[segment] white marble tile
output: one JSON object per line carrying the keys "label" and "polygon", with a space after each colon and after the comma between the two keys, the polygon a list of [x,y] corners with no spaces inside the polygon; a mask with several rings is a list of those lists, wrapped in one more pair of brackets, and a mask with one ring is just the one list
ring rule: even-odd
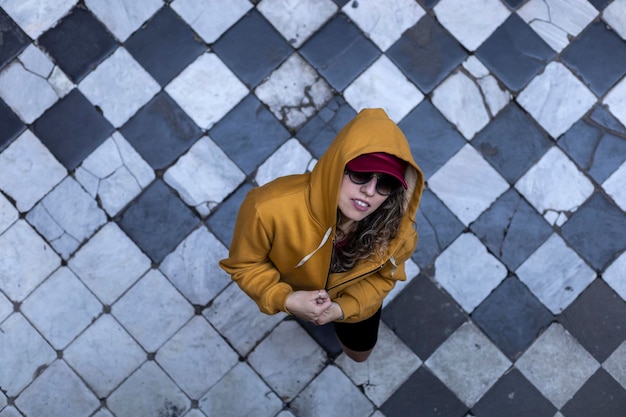
{"label": "white marble tile", "polygon": [[74,338],[94,321],[102,312],[102,305],[68,268],[62,267],[56,271],[21,304],[21,311],[33,324],[53,347],[58,350],[65,348]]}
{"label": "white marble tile", "polygon": [[429,179],[428,184],[430,188],[466,226],[475,220],[485,210],[503,193],[509,188],[508,184],[482,157],[471,145],[467,144],[434,174]]}
{"label": "white marble tile", "polygon": [[221,35],[253,7],[249,0],[230,0],[226,8],[221,0],[174,0],[171,4],[172,9],[178,13],[202,38],[205,42],[210,44],[215,42]]}
{"label": "white marble tile", "polygon": [[292,138],[286,142],[277,150],[258,168],[255,180],[258,185],[263,185],[279,177],[294,174],[299,174],[307,172],[308,168],[313,160],[313,156],[302,146],[298,140]]}
{"label": "white marble tile", "polygon": [[283,403],[246,363],[239,363],[217,384],[213,386],[199,402],[199,408],[208,416],[239,416],[274,417],[283,407]]}
{"label": "white marble tile", "polygon": [[562,225],[567,219],[568,214],[575,212],[593,193],[594,187],[590,180],[580,172],[574,163],[557,147],[553,147],[532,167],[517,181],[515,187],[537,210],[551,224]]}
{"label": "white marble tile", "polygon": [[[14,310],[13,304],[7,299],[5,295],[0,292],[0,323],[10,315]],[[1,399],[1,394],[0,397]]]}
{"label": "white marble tile", "polygon": [[405,263],[405,267],[406,281],[397,281],[394,287],[387,295],[383,301],[383,308],[387,306],[404,288],[407,285],[415,278],[419,275],[420,271],[419,266],[409,258]]}
{"label": "white marble tile", "polygon": [[555,139],[564,133],[597,102],[597,97],[560,62],[552,62],[546,66],[545,71],[533,79],[517,98],[518,103],[533,116],[538,123]]}
{"label": "white marble tile", "polygon": [[434,11],[438,20],[444,27],[470,51],[474,51],[507,19],[511,12],[498,0],[442,0],[434,7]]}
{"label": "white marble tile", "polygon": [[348,377],[344,374],[335,365],[330,365],[323,370],[298,396],[292,403],[290,407],[298,417],[308,417],[329,416],[338,415],[337,404],[346,404],[346,399],[349,399],[350,406],[341,408],[340,415],[344,417],[359,417],[368,416],[373,413],[374,409],[372,404],[356,386],[352,384]]}
{"label": "white marble tile", "polygon": [[[326,353],[296,321],[291,320],[280,323],[252,352],[248,358],[248,362],[268,385],[278,394],[283,401],[289,402],[324,368],[327,358]],[[296,368],[298,372],[293,372]]]}
{"label": "white marble tile", "polygon": [[406,77],[391,61],[387,56],[383,55],[368,68],[349,86],[344,90],[344,99],[358,112],[364,108],[383,108],[392,120],[399,122],[416,106],[425,98],[422,92],[412,83]]}
{"label": "white marble tile", "polygon": [[247,356],[252,349],[280,322],[287,316],[284,312],[273,315],[267,315],[260,312],[256,303],[245,294],[236,284],[232,283],[216,298],[208,309],[204,310],[203,314],[220,333],[237,351],[243,357]]}
{"label": "white marble tile", "polygon": [[15,201],[17,209],[21,212],[25,212],[31,209],[35,204],[67,175],[67,171],[54,157],[50,152],[30,130],[26,130],[0,154],[0,189]]}
{"label": "white marble tile", "polygon": [[13,224],[19,218],[19,214],[15,208],[4,195],[0,193],[0,235]]}
{"label": "white marble tile", "polygon": [[186,414],[184,414],[184,417],[206,417],[206,415],[202,413],[199,409],[192,409]]}
{"label": "white marble tile", "polygon": [[199,57],[191,64],[183,70],[181,74],[166,86],[165,90],[201,128],[208,129],[218,121],[248,94],[248,90],[243,84],[214,53],[205,53]]}
{"label": "white marble tile", "polygon": [[147,352],[154,352],[194,315],[194,308],[172,285],[158,270],[151,270],[145,275],[119,300],[112,307],[112,314],[124,327],[142,346]]}
{"label": "white marble tile", "polygon": [[382,51],[386,51],[391,45],[397,41],[406,30],[414,26],[425,14],[424,9],[416,2],[412,0],[360,0],[356,1],[349,1],[343,6],[342,11],[352,19],[361,29]]}
{"label": "white marble tile", "polygon": [[623,299],[626,300],[626,251],[621,256],[614,261],[604,272],[602,275],[603,280]]}
{"label": "white marble tile", "polygon": [[189,399],[183,393],[162,370],[153,361],[149,361],[144,364],[123,383],[107,400],[107,407],[117,416],[176,416],[183,415],[191,406]]}
{"label": "white marble tile", "polygon": [[0,287],[6,296],[15,301],[21,301],[50,274],[60,266],[61,260],[47,243],[23,220],[19,220],[0,236],[0,281]]}
{"label": "white marble tile", "polygon": [[435,260],[435,279],[461,306],[466,312],[470,313],[507,277],[507,268],[487,251],[486,247],[472,233],[463,233]]}
{"label": "white marble tile", "polygon": [[99,398],[106,397],[124,380],[139,367],[146,358],[146,354],[130,336],[111,315],[105,314],[89,327],[64,351],[64,358],[68,363],[83,379]]}
{"label": "white marble tile", "polygon": [[502,87],[497,79],[490,73],[488,69],[476,56],[472,55],[465,60],[463,66],[470,74],[474,79],[480,90],[484,98],[486,104],[486,108],[493,119],[511,100],[511,94],[507,89]]}
{"label": "white marble tile", "polygon": [[626,212],[626,161],[601,185],[604,189],[617,204],[622,210]]}
{"label": "white marble tile", "polygon": [[33,39],[37,39],[41,34],[56,24],[58,20],[68,13],[71,8],[77,3],[77,0],[57,0],[53,1],[37,0],[1,0],[0,5],[22,29],[28,35]]}
{"label": "white marble tile", "polygon": [[0,326],[0,345],[2,349],[2,355],[0,355],[0,385],[6,396],[15,397],[31,382],[39,368],[47,366],[56,359],[56,353],[48,343],[38,334],[21,314],[12,314]]}
{"label": "white marble tile", "polygon": [[23,417],[23,413],[22,415],[15,407],[9,406],[1,410],[0,413],[0,417]]}
{"label": "white marble tile", "polygon": [[599,368],[599,364],[559,323],[553,323],[516,362],[516,366],[528,380],[536,386],[542,394],[558,408],[566,404],[581,387],[586,380]]}
{"label": "white marble tile", "polygon": [[160,269],[180,292],[194,305],[206,305],[218,295],[231,281],[228,274],[216,266],[220,260],[228,256],[228,249],[220,242],[204,227],[200,227],[186,237],[173,252],[168,255],[160,264]]}
{"label": "white marble tile", "polygon": [[605,8],[602,14],[603,19],[622,39],[626,40],[626,1],[622,0],[615,0]]}
{"label": "white marble tile", "polygon": [[603,368],[607,370],[611,375],[617,381],[626,389],[626,341],[624,341],[611,355],[603,364]]}
{"label": "white marble tile", "polygon": [[624,78],[616,85],[610,90],[603,100],[603,104],[607,106],[609,110],[622,124],[626,125],[626,78]]}
{"label": "white marble tile", "polygon": [[89,9],[122,43],[158,10],[163,6],[163,0],[144,0],[140,1],[130,0],[85,0],[85,4]]}
{"label": "white marble tile", "polygon": [[547,308],[555,314],[559,314],[573,302],[595,278],[596,274],[572,249],[568,247],[560,236],[554,234],[533,253],[516,271],[517,275]]}
{"label": "white marble tile", "polygon": [[[210,388],[219,381],[238,363],[239,359],[237,354],[203,317],[196,316],[177,333],[157,352],[156,360],[184,392],[193,399],[198,399]],[[210,366],[199,366],[199,364],[210,364]]]}
{"label": "white marble tile", "polygon": [[257,9],[295,48],[299,47],[330,18],[334,15],[337,10],[336,4],[330,0],[264,0],[257,4]]}
{"label": "white marble tile", "polygon": [[47,195],[27,214],[26,218],[64,259],[68,259],[73,252],[102,225],[107,222],[106,215],[97,205],[96,201],[71,177],[67,177]]}
{"label": "white marble tile", "polygon": [[113,135],[92,152],[75,171],[74,175],[76,179],[87,191],[94,198],[99,199],[103,208],[110,216],[114,216],[154,180],[155,175],[152,169],[117,130]]}
{"label": "white marble tile", "polygon": [[[36,76],[41,80],[29,79],[24,80],[27,84],[31,83],[36,84],[41,87],[41,91],[28,91],[26,86],[20,85],[21,89],[18,93],[16,102],[18,106],[24,105],[24,112],[29,114],[36,118],[48,108],[50,103],[54,104],[56,99],[64,96],[71,91],[74,87],[73,83],[58,66],[54,65],[48,56],[37,47],[31,44],[18,56],[17,62],[21,63],[24,69],[29,73],[29,77]],[[11,86],[7,86],[4,92],[11,95]],[[53,91],[57,98],[51,94]],[[42,80],[47,83],[41,83]]]}
{"label": "white marble tile", "polygon": [[588,0],[531,0],[518,10],[518,15],[549,45],[556,51],[560,52],[568,46],[571,40],[575,38],[599,13]]}
{"label": "white marble tile", "polygon": [[321,76],[298,54],[294,53],[260,85],[255,89],[255,95],[263,102],[268,105],[275,117],[291,128],[296,129],[305,123],[308,119],[319,111],[333,96],[331,88]]}
{"label": "white marble tile", "polygon": [[469,407],[473,406],[510,367],[511,363],[501,351],[472,323],[465,323],[437,349],[425,363],[428,368]]}
{"label": "white marble tile", "polygon": [[172,187],[177,190],[183,201],[196,209],[199,214],[204,217],[210,214],[212,210],[239,186],[245,179],[245,175],[209,137],[205,136],[198,141],[171,167],[166,171],[163,177],[164,181]]}
{"label": "white marble tile", "polygon": [[85,77],[78,86],[79,90],[95,105],[100,107],[104,116],[116,127],[120,127],[127,121],[160,90],[160,86],[123,47],[120,47],[107,59],[97,66],[95,70]]}
{"label": "white marble tile", "polygon": [[98,298],[104,303],[110,305],[150,268],[152,262],[140,250],[123,232],[115,223],[108,223],[93,236],[69,261],[68,265],[87,287],[91,289]]}
{"label": "white marble tile", "polygon": [[61,360],[57,360],[50,365],[35,381],[20,394],[15,403],[24,414],[30,416],[43,415],[50,417],[83,416],[91,415],[100,405],[100,400],[91,392],[74,372]]}
{"label": "white marble tile", "polygon": [[[2,410],[6,407],[7,403],[7,399],[4,393],[0,392],[0,410]],[[4,414],[0,413],[0,417],[1,416]]]}
{"label": "white marble tile", "polygon": [[379,328],[378,341],[371,355],[366,362],[359,363],[349,359],[344,353],[335,360],[336,365],[352,380],[355,385],[362,388],[365,394],[378,408],[418,369],[422,362],[382,321]]}

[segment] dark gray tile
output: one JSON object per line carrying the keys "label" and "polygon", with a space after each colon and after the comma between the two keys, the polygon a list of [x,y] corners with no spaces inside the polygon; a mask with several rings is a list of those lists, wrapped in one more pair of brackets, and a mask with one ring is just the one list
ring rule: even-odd
{"label": "dark gray tile", "polygon": [[511,8],[513,9],[517,9],[527,2],[527,0],[503,0],[503,2]]}
{"label": "dark gray tile", "polygon": [[29,38],[15,22],[0,7],[0,70],[15,58],[29,43]]}
{"label": "dark gray tile", "polygon": [[602,11],[603,11],[606,6],[614,0],[588,0],[597,10]]}
{"label": "dark gray tile", "polygon": [[438,4],[440,0],[417,0],[419,4],[427,10],[429,10],[433,8]]}
{"label": "dark gray tile", "polygon": [[[472,314],[473,319],[496,345],[505,354],[513,361],[519,357],[551,322],[554,318],[551,314],[516,277],[509,277],[497,288],[488,297]],[[527,415],[536,415],[531,412]]]}
{"label": "dark gray tile", "polygon": [[425,93],[429,93],[455,69],[467,56],[467,52],[463,49],[456,39],[449,34],[436,20],[429,15],[425,15],[416,25],[404,32],[401,38],[386,51],[386,55]]}
{"label": "dark gray tile", "polygon": [[560,410],[565,417],[586,417],[591,416],[614,417],[623,417],[626,409],[626,391],[601,367],[583,386],[565,406]]}
{"label": "dark gray tile", "polygon": [[15,138],[25,129],[25,125],[13,111],[0,99],[0,152]]}
{"label": "dark gray tile", "polygon": [[568,47],[561,55],[561,61],[579,75],[597,96],[603,96],[626,72],[626,42],[622,39],[603,22],[599,21],[588,26]]}
{"label": "dark gray tile", "polygon": [[236,220],[239,209],[246,195],[253,187],[250,183],[244,183],[215,210],[211,214],[205,223],[215,236],[228,248],[231,244]]}
{"label": "dark gray tile", "polygon": [[476,55],[492,72],[498,78],[510,89],[514,91],[519,91],[537,74],[542,70],[555,54],[553,50],[516,14],[512,14],[476,51]]}

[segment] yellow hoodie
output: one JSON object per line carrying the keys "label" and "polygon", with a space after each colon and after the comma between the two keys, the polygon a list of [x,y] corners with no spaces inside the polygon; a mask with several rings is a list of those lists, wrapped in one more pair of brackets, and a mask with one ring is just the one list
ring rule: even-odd
{"label": "yellow hoodie", "polygon": [[[414,225],[414,217],[418,207],[424,183],[423,174],[413,159],[408,143],[403,133],[382,109],[364,109],[343,128],[310,173],[282,177],[249,192],[243,202],[238,215],[228,258],[220,261],[220,265],[249,297],[256,302],[262,312],[269,314],[286,311],[285,302],[288,295],[294,290],[317,290],[325,288],[333,301],[339,304],[344,314],[344,322],[358,322],[371,316],[379,309],[384,298],[394,286],[396,281],[406,279],[404,264],[414,251],[417,243],[417,235]],[[374,152],[385,152],[409,162],[405,177],[408,184],[405,201],[407,208],[396,238],[391,241],[385,258],[374,256],[360,261],[351,271],[329,274],[335,231],[339,191],[346,164],[357,156]]]}

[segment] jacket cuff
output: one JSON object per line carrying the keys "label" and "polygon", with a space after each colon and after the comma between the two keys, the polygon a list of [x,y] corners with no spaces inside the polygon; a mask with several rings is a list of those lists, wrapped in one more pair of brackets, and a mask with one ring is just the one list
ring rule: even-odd
{"label": "jacket cuff", "polygon": [[348,322],[350,318],[358,315],[360,311],[359,304],[354,298],[350,297],[340,297],[340,298],[333,300],[338,303],[341,308],[344,316],[342,320],[336,320],[341,321],[348,319]]}
{"label": "jacket cuff", "polygon": [[285,283],[279,283],[267,294],[266,299],[266,303],[268,310],[274,313],[281,312],[285,312],[291,314],[286,308],[286,300],[289,295],[293,292],[292,287]]}

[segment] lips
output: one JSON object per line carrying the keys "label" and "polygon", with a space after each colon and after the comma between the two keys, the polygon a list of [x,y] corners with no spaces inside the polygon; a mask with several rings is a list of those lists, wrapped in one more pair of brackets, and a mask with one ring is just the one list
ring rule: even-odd
{"label": "lips", "polygon": [[355,209],[362,212],[369,210],[370,206],[371,205],[362,200],[356,199],[352,199],[352,202]]}

